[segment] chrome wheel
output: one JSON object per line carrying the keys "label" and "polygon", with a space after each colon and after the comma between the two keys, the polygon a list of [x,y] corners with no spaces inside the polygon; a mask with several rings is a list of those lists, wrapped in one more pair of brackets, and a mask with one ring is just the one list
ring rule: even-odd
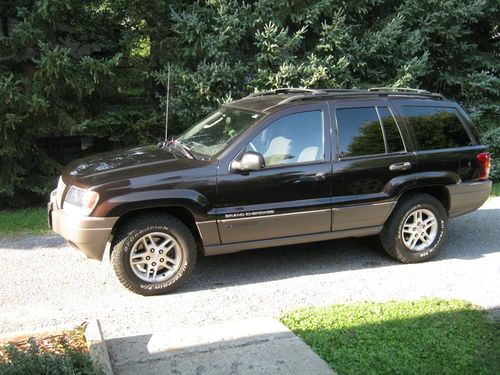
{"label": "chrome wheel", "polygon": [[130,253],[130,265],[134,274],[142,280],[147,282],[154,283],[161,282],[168,279],[177,272],[182,262],[182,252],[179,243],[169,234],[162,232],[153,232],[145,235],[137,240]]}
{"label": "chrome wheel", "polygon": [[432,211],[425,209],[418,209],[410,214],[405,221],[401,233],[403,241],[407,248],[417,252],[426,250],[434,241],[438,233],[438,223],[436,217]]}

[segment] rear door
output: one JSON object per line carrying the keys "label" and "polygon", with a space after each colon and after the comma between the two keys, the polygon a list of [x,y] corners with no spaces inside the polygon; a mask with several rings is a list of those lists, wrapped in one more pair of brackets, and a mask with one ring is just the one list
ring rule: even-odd
{"label": "rear door", "polygon": [[333,170],[332,175],[333,230],[344,230],[382,226],[395,204],[396,198],[401,190],[413,184],[415,179],[416,158],[412,150],[412,145],[407,132],[391,103],[388,99],[381,99],[331,103],[331,110],[334,114]]}
{"label": "rear door", "polygon": [[425,184],[428,180],[434,184],[448,185],[478,179],[479,175],[479,165],[476,158],[477,154],[484,151],[485,147],[478,144],[478,139],[465,113],[456,103],[448,101],[424,100],[395,100],[397,110],[403,117],[415,146],[418,163],[416,169],[418,173],[418,183]]}

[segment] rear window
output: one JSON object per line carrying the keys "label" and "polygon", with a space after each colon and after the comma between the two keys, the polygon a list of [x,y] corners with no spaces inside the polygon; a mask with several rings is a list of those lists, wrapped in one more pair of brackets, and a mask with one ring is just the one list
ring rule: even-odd
{"label": "rear window", "polygon": [[459,117],[455,109],[446,107],[431,107],[403,106],[403,113],[408,120],[418,142],[418,150],[429,150],[451,148],[474,145]]}

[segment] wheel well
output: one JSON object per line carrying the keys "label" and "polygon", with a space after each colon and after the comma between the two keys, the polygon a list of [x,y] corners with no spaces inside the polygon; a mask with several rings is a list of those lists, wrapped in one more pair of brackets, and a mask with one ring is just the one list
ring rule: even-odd
{"label": "wheel well", "polygon": [[410,195],[417,193],[424,193],[432,196],[441,202],[448,213],[450,206],[450,196],[448,190],[443,186],[434,185],[434,186],[419,187],[405,191],[400,197],[399,200],[403,199]]}
{"label": "wheel well", "polygon": [[170,206],[172,207],[167,207],[149,208],[133,210],[128,212],[121,216],[115,224],[113,228],[111,234],[114,235],[119,228],[127,222],[139,216],[144,215],[148,215],[152,213],[165,213],[174,216],[180,220],[190,229],[194,236],[198,246],[201,250],[202,242],[201,237],[195,221],[193,216],[189,210],[183,207],[177,206]]}

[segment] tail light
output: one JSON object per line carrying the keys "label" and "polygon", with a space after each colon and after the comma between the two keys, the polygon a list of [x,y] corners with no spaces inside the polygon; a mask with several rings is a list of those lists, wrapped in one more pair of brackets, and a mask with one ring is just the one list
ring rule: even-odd
{"label": "tail light", "polygon": [[479,169],[480,167],[479,175],[479,179],[482,180],[487,179],[489,175],[491,164],[490,158],[490,154],[488,152],[484,152],[477,155],[476,157],[479,163]]}

